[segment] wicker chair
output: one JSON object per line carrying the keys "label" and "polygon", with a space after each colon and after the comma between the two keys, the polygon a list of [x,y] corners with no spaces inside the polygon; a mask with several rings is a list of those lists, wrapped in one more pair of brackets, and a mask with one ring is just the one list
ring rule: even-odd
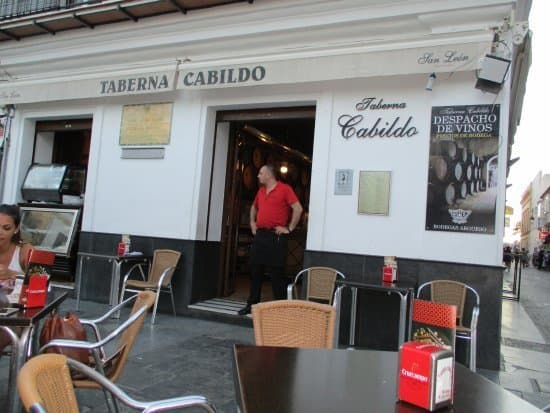
{"label": "wicker chair", "polygon": [[[422,284],[418,289],[418,298],[422,298],[422,292],[424,288],[430,287],[430,299],[435,302],[454,305],[457,307],[456,334],[456,338],[469,341],[469,369],[476,372],[477,325],[478,321],[480,304],[480,297],[476,290],[469,286],[460,282],[448,280],[435,280]],[[469,325],[465,325],[464,320],[465,307],[468,291],[473,297],[473,303],[469,320]]]}
{"label": "wicker chair", "polygon": [[[156,294],[150,291],[143,291],[136,295],[129,298],[125,301],[112,309],[100,318],[93,320],[89,320],[81,319],[81,324],[90,326],[96,337],[96,341],[79,341],[59,339],[53,340],[43,346],[40,350],[41,353],[53,346],[87,349],[91,354],[93,358],[93,363],[97,371],[112,381],[116,381],[119,377],[121,373],[148,311],[152,306],[156,298]],[[128,319],[104,338],[102,338],[99,331],[98,324],[107,319],[121,307],[131,302],[135,301]],[[101,388],[96,382],[85,378],[76,377],[73,381],[74,386],[80,388]],[[104,348],[106,344],[118,337],[118,341],[112,354],[107,357]]]}
{"label": "wicker chair", "polygon": [[280,300],[256,304],[252,306],[252,315],[256,345],[311,348],[333,348],[335,319],[337,311],[330,305],[300,300]]}
{"label": "wicker chair", "polygon": [[340,272],[332,268],[326,267],[311,267],[300,271],[297,275],[293,283],[288,285],[287,290],[287,297],[289,300],[294,298],[298,282],[301,277],[305,279],[306,283],[305,300],[326,303],[330,305],[333,303],[333,298],[335,294],[335,282],[338,277],[345,279],[345,276]]}
{"label": "wicker chair", "polygon": [[[139,292],[145,290],[150,290],[157,293],[157,297],[154,306],[151,324],[155,323],[158,301],[160,293],[170,293],[171,301],[174,316],[176,313],[175,305],[171,281],[174,272],[181,256],[181,252],[165,249],[159,249],[154,251],[153,261],[148,274],[147,280],[144,279],[140,280],[129,279],[134,269],[142,267],[144,264],[137,264],[131,267],[123,279],[122,288],[120,296],[120,303],[124,298],[125,292]],[[139,274],[143,274],[142,270]]]}
{"label": "wicker chair", "polygon": [[20,397],[27,412],[77,413],[79,409],[71,378],[71,371],[78,373],[107,391],[115,398],[124,404],[136,410],[144,412],[157,412],[190,407],[199,407],[210,413],[215,413],[215,408],[207,399],[201,396],[187,396],[149,402],[139,401],[130,397],[117,386],[93,369],[67,357],[56,354],[43,354],[30,359],[20,370],[17,380],[17,384]]}

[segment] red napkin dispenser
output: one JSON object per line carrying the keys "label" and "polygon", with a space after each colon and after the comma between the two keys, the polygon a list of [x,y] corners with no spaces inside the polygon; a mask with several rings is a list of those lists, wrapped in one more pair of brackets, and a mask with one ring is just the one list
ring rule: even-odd
{"label": "red napkin dispenser", "polygon": [[30,277],[27,292],[27,300],[25,306],[28,308],[41,307],[45,306],[47,300],[48,286],[48,275],[36,275]]}
{"label": "red napkin dispenser", "polygon": [[454,371],[454,359],[452,351],[448,350],[436,345],[417,342],[405,342],[400,349],[400,358],[398,376],[398,399],[431,411],[453,404]]}

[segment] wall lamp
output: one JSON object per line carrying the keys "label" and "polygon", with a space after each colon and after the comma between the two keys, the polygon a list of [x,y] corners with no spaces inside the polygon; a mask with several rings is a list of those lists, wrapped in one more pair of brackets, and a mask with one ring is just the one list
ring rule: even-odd
{"label": "wall lamp", "polygon": [[435,73],[431,73],[428,78],[425,88],[425,90],[430,91],[432,91],[434,82],[437,78],[436,74]]}

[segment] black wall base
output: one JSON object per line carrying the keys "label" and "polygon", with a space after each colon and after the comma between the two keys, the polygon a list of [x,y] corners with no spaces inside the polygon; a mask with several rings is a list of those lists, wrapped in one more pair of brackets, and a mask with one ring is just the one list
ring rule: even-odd
{"label": "black wall base", "polygon": [[[152,256],[154,249],[171,249],[182,252],[182,256],[172,279],[177,314],[187,314],[187,305],[200,300],[216,297],[219,279],[219,256],[220,244],[216,242],[195,241],[137,236],[131,235],[131,251],[139,251]],[[81,299],[107,303],[108,301],[111,276],[111,264],[105,260],[93,258],[84,262],[82,276]],[[79,252],[87,252],[99,254],[111,254],[116,255],[117,246],[121,239],[121,234],[81,232],[79,244]],[[171,312],[171,306],[168,294],[161,294],[159,301],[159,312]],[[129,268],[122,268],[122,278]]]}
{"label": "black wall base", "polygon": [[[425,282],[437,279],[448,279],[463,282],[474,288],[480,294],[480,313],[478,326],[477,367],[495,370],[500,369],[500,355],[502,284],[503,268],[466,264],[406,259],[398,259],[398,271],[399,279],[419,286]],[[358,297],[368,304],[363,319],[358,316],[356,333],[358,343],[373,348],[384,348],[394,350],[397,344],[393,334],[388,334],[388,329],[392,330],[398,320],[398,301],[392,302],[395,298],[378,294],[369,294],[367,298]],[[311,266],[328,266],[340,270],[348,280],[363,282],[380,282],[384,257],[314,251],[306,250],[304,256],[304,268]],[[341,342],[347,342],[348,329],[345,325],[346,321],[344,317],[340,337]],[[457,350],[457,359],[465,358],[464,349],[461,345]]]}
{"label": "black wall base", "polygon": [[[398,259],[399,279],[418,286],[425,282],[436,279],[450,279],[463,282],[473,287],[480,295],[481,303],[478,332],[477,365],[481,368],[498,370],[500,366],[502,268],[476,265],[406,259]],[[173,277],[173,283],[177,314],[189,315],[193,312],[186,307],[193,302],[216,297],[218,293],[219,277],[220,242],[212,242],[131,236],[131,249],[151,256],[155,249],[173,249],[182,252],[182,257]],[[378,349],[397,350],[395,330],[398,318],[398,300],[394,295],[376,294],[359,295],[360,306],[366,310],[357,318],[356,341],[358,345]],[[327,266],[335,268],[344,273],[348,280],[363,282],[380,282],[384,257],[305,250],[303,268],[311,266]],[[81,299],[108,303],[111,266],[106,260],[91,259],[84,261],[81,294]],[[121,239],[121,234],[81,232],[78,251],[102,254],[116,254],[117,246]],[[346,326],[350,295],[345,293],[340,336],[341,343],[347,343],[350,325]],[[159,312],[171,312],[170,298],[164,293],[159,300]],[[457,360],[466,359],[464,349],[459,346],[457,350]]]}

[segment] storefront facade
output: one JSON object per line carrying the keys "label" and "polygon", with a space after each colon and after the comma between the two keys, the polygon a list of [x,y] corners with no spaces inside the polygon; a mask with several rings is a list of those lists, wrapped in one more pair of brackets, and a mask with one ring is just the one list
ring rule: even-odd
{"label": "storefront facade", "polygon": [[[354,281],[379,279],[384,255],[398,257],[399,277],[419,284],[441,277],[467,282],[481,293],[479,366],[498,369],[505,196],[510,124],[516,120],[515,53],[509,74],[497,94],[476,88],[476,76],[485,56],[495,52],[493,27],[503,25],[512,14],[526,19],[529,7],[522,2],[490,1],[465,3],[423,1],[399,7],[391,2],[330,2],[266,1],[255,5],[239,4],[190,13],[183,23],[172,15],[140,22],[140,30],[120,24],[98,31],[92,45],[81,31],[0,44],[11,79],[0,86],[0,102],[15,106],[5,171],[3,202],[22,202],[20,187],[30,164],[51,161],[51,141],[37,137],[36,123],[49,120],[92,119],[79,252],[113,253],[123,233],[132,236],[132,249],[150,254],[156,247],[181,250],[184,257],[173,279],[178,312],[184,314],[190,303],[221,295],[220,264],[223,257],[224,225],[227,219],[227,177],[231,169],[231,124],[219,114],[299,108],[311,109],[314,123],[308,196],[303,197],[308,216],[303,266],[328,265],[339,269]],[[162,136],[140,130],[142,141],[135,140],[128,110],[152,110],[167,103],[161,119],[168,128]],[[83,281],[83,298],[104,300],[108,292],[104,266],[91,264]],[[453,177],[440,171],[434,164],[452,160],[442,168],[464,170]],[[511,28],[499,35],[514,54]],[[378,182],[371,172],[383,172],[390,184]],[[159,119],[144,121],[157,132]],[[437,76],[430,90],[425,90],[431,73]],[[455,163],[463,152],[464,165]],[[384,202],[372,202],[372,196],[383,198]],[[451,146],[454,154],[442,154]]]}

